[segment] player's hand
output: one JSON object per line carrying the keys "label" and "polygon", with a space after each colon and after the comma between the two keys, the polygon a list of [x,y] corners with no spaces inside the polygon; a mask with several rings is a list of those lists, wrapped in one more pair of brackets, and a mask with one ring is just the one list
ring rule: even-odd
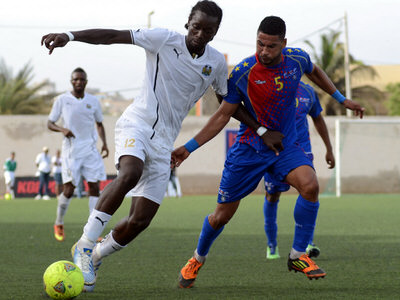
{"label": "player's hand", "polygon": [[108,157],[109,153],[109,150],[106,144],[105,143],[102,147],[101,151],[102,157],[103,159],[107,157]]}
{"label": "player's hand", "polygon": [[75,136],[72,131],[68,129],[65,129],[61,132],[63,133],[65,137],[70,138],[75,138]]}
{"label": "player's hand", "polygon": [[264,143],[265,143],[268,148],[275,152],[276,156],[278,156],[280,151],[284,149],[282,142],[282,138],[283,140],[284,136],[281,132],[277,131],[267,130],[261,137]]}
{"label": "player's hand", "polygon": [[347,99],[343,102],[343,104],[346,108],[351,110],[354,111],[355,116],[360,116],[360,118],[363,118],[363,113],[364,115],[365,108],[361,106],[361,105],[354,101]]}
{"label": "player's hand", "polygon": [[42,38],[41,43],[42,46],[44,44],[49,51],[49,54],[52,54],[54,48],[60,47],[64,47],[69,41],[69,37],[64,33],[51,33],[46,35],[45,34]]}
{"label": "player's hand", "polygon": [[330,169],[333,169],[335,166],[335,158],[332,151],[327,151],[325,158],[328,165],[329,170]]}
{"label": "player's hand", "polygon": [[184,160],[190,155],[190,152],[183,146],[181,146],[177,148],[171,153],[171,164],[175,166],[175,167],[179,167]]}

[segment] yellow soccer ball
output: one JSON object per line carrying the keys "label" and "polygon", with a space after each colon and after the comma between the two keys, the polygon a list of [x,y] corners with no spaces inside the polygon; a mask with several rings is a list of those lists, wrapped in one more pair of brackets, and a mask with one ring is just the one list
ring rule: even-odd
{"label": "yellow soccer ball", "polygon": [[44,288],[46,293],[50,298],[55,299],[72,299],[79,295],[82,291],[84,286],[84,278],[82,273],[80,269],[72,262],[63,260],[64,261],[58,261],[50,265],[46,270],[43,276]]}

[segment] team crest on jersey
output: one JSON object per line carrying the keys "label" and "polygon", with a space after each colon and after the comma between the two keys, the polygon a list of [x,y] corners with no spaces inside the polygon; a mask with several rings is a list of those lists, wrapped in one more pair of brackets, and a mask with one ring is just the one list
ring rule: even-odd
{"label": "team crest on jersey", "polygon": [[86,107],[89,109],[91,109],[92,106],[90,104],[86,104]]}
{"label": "team crest on jersey", "polygon": [[205,65],[202,70],[202,74],[206,76],[210,76],[210,75],[212,71],[212,67],[209,65]]}

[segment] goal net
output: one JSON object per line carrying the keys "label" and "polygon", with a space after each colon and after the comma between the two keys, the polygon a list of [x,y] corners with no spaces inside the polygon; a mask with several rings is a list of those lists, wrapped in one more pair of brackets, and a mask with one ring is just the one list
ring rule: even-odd
{"label": "goal net", "polygon": [[335,125],[335,152],[336,156],[335,185],[335,192],[337,197],[344,193],[400,193],[400,118],[388,118],[352,120],[342,119],[337,119]]}

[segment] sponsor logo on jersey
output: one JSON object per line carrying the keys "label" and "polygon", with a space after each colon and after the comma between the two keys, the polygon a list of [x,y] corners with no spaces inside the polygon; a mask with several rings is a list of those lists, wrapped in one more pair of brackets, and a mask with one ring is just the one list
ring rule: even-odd
{"label": "sponsor logo on jersey", "polygon": [[221,197],[220,198],[221,201],[224,202],[228,199],[229,199],[229,192],[224,191],[221,189],[220,188],[218,192]]}
{"label": "sponsor logo on jersey", "polygon": [[290,77],[293,77],[294,81],[295,79],[296,81],[297,77],[296,75],[298,71],[297,68],[295,68],[293,69],[283,73],[284,78],[286,79]]}
{"label": "sponsor logo on jersey", "polygon": [[90,104],[86,104],[86,107],[89,109],[91,109],[92,106]]}
{"label": "sponsor logo on jersey", "polygon": [[205,65],[202,70],[202,74],[206,76],[210,76],[210,75],[212,71],[212,67],[209,65]]}
{"label": "sponsor logo on jersey", "polygon": [[258,85],[265,84],[266,82],[267,81],[258,80],[253,81]]}
{"label": "sponsor logo on jersey", "polygon": [[177,59],[179,59],[179,55],[182,54],[182,51],[178,50],[175,48],[173,50],[176,54],[177,55]]}
{"label": "sponsor logo on jersey", "polygon": [[299,97],[298,100],[300,102],[309,104],[310,102],[310,98]]}

